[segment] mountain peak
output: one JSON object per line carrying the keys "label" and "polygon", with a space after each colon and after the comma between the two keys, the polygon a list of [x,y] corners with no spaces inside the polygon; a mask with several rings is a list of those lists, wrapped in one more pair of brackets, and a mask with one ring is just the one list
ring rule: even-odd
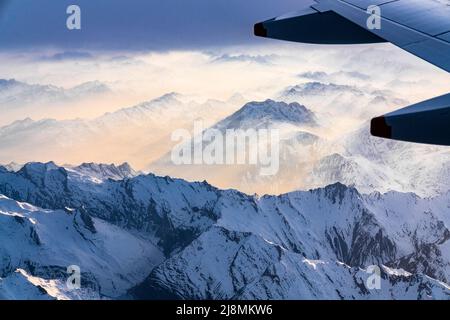
{"label": "mountain peak", "polygon": [[37,171],[48,171],[58,169],[60,168],[52,161],[49,162],[45,163],[36,162],[32,162],[26,163],[23,167],[23,169]]}
{"label": "mountain peak", "polygon": [[337,183],[332,184],[320,189],[316,190],[320,192],[321,193],[323,192],[328,199],[330,199],[333,203],[337,203],[342,204],[344,199],[348,196],[352,197],[356,196],[357,198],[360,195],[357,189],[351,186],[348,186],[339,182],[335,182]]}
{"label": "mountain peak", "polygon": [[323,95],[326,93],[331,93],[336,92],[334,93],[345,92],[351,92],[357,94],[362,93],[359,89],[353,86],[336,84],[332,83],[325,83],[317,81],[311,81],[313,82],[308,82],[301,84],[289,87],[280,95],[283,97],[301,97],[315,95],[315,96],[319,95]]}
{"label": "mountain peak", "polygon": [[165,94],[154,99],[142,102],[134,106],[127,108],[121,109],[111,114],[114,114],[128,112],[133,110],[152,109],[161,106],[165,106],[169,104],[179,104],[181,103],[180,99],[182,98],[182,95],[178,93],[174,92],[170,92],[170,93]]}
{"label": "mountain peak", "polygon": [[116,180],[120,180],[133,177],[139,174],[126,162],[118,166],[114,164],[106,164],[88,163],[84,163],[76,167],[70,167],[69,169],[81,175],[86,176],[93,177],[101,181],[108,179]]}
{"label": "mountain peak", "polygon": [[82,83],[68,90],[68,93],[71,95],[78,96],[76,95],[97,94],[111,92],[111,89],[105,84],[97,80],[93,81],[91,81]]}
{"label": "mountain peak", "polygon": [[268,99],[262,102],[250,102],[246,104],[239,110],[235,113],[218,124],[219,127],[234,128],[251,128],[255,126],[255,122],[259,126],[263,125],[267,126],[276,123],[288,123],[298,125],[316,126],[317,125],[314,113],[302,105],[296,102],[290,103]]}
{"label": "mountain peak", "polygon": [[171,93],[167,93],[155,99],[151,100],[151,102],[166,102],[179,101],[177,100],[183,96],[179,93],[175,92],[169,92]]}

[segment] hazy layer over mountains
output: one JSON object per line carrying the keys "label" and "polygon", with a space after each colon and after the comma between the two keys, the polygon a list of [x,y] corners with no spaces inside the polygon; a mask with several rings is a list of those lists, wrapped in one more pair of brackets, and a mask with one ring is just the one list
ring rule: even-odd
{"label": "hazy layer over mountains", "polygon": [[[350,48],[325,48],[285,44],[263,48],[238,48],[207,52],[173,52],[129,55],[43,53],[39,59],[31,56],[12,57],[5,54],[1,58],[9,63],[2,65],[4,80],[0,81],[0,107],[4,116],[0,124],[0,164],[36,161],[76,165],[84,162],[117,163],[129,162],[133,169],[197,181],[206,180],[220,188],[235,188],[248,193],[273,194],[324,186],[337,182],[353,185],[363,192],[395,190],[405,192],[414,192],[425,196],[447,191],[446,181],[450,160],[447,148],[424,146],[386,141],[370,137],[368,133],[368,120],[373,117],[444,92],[447,75],[387,45]],[[280,169],[275,176],[262,177],[258,166],[239,165],[223,166],[175,166],[169,157],[177,141],[171,140],[172,132],[181,129],[193,130],[194,122],[201,120],[205,128],[226,129],[268,128],[281,130]],[[61,59],[48,59],[57,54]]]}

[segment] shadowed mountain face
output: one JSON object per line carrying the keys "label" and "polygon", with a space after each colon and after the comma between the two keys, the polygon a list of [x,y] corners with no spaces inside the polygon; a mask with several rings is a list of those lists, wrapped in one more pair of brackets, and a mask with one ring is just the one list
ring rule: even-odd
{"label": "shadowed mountain face", "polygon": [[[254,197],[233,190],[223,191],[204,183],[194,183],[149,175],[142,175],[118,180],[99,178],[98,172],[89,180],[92,171],[67,169],[51,163],[29,163],[18,171],[0,170],[0,194],[10,197],[0,201],[1,216],[11,223],[23,224],[23,229],[11,228],[13,235],[24,238],[11,251],[6,245],[0,245],[5,262],[1,266],[1,277],[25,286],[34,276],[41,280],[56,279],[62,284],[65,276],[54,268],[64,269],[69,264],[79,264],[91,283],[103,284],[105,279],[93,271],[86,258],[78,259],[70,255],[50,258],[29,254],[41,250],[53,250],[58,240],[46,238],[49,231],[56,237],[65,225],[92,242],[98,251],[95,255],[107,257],[110,246],[118,245],[110,231],[116,227],[136,251],[141,246],[154,248],[144,256],[153,261],[145,270],[144,278],[130,276],[143,270],[136,261],[133,267],[127,263],[128,256],[118,254],[110,272],[131,275],[115,290],[91,285],[84,296],[101,295],[117,297],[126,295],[138,299],[157,299],[167,297],[187,299],[221,298],[230,299],[311,299],[315,298],[374,299],[406,298],[419,299],[429,296],[439,299],[448,299],[449,289],[445,284],[450,280],[449,232],[446,211],[447,196],[424,200],[411,194],[398,193],[362,195],[355,189],[339,184],[306,192],[296,192],[279,196]],[[368,275],[363,269],[373,264],[382,265],[382,290],[371,291],[364,286]],[[66,222],[59,224],[50,223],[49,216]],[[137,233],[144,243],[133,240]],[[61,295],[69,294],[60,286]],[[141,254],[134,256],[139,262]],[[101,263],[111,263],[105,258]],[[34,205],[45,209],[35,209]]]}

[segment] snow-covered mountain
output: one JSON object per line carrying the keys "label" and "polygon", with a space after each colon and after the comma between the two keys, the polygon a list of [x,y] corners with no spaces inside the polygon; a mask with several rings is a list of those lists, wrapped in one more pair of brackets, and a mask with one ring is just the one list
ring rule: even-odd
{"label": "snow-covered mountain", "polygon": [[341,71],[329,73],[322,71],[307,71],[309,72],[304,72],[298,75],[299,78],[323,82],[330,82],[334,83],[351,82],[359,82],[369,80],[371,79],[371,76],[361,72],[357,71]]}
{"label": "snow-covered mountain", "polygon": [[337,93],[341,94],[346,92],[351,93],[358,95],[362,95],[365,93],[363,91],[354,86],[346,85],[342,85],[331,83],[311,82],[307,82],[302,84],[296,85],[286,89],[282,94],[282,95],[286,97],[297,98],[304,98],[310,96],[319,96],[324,97],[332,95]]}
{"label": "snow-covered mountain", "polygon": [[[307,259],[302,255],[285,249],[250,233],[233,232],[222,228],[215,227],[203,235],[181,253],[155,269],[146,281],[131,291],[132,297],[151,299],[206,299],[283,300],[328,299],[333,300],[348,299],[393,299],[397,300],[436,299],[450,299],[450,288],[444,284],[423,275],[416,275],[382,266],[381,289],[371,291],[365,286],[368,278],[367,270],[351,267],[339,262]],[[221,253],[218,257],[217,252]]]}
{"label": "snow-covered mountain", "polygon": [[[77,166],[71,165],[63,165],[62,167],[70,174],[75,178],[82,179],[85,177],[88,179],[93,179],[93,181],[101,181],[109,179],[118,180],[122,180],[126,178],[134,177],[140,174],[140,172],[134,170],[128,163],[124,163],[120,165],[110,164],[86,163]],[[25,165],[22,165],[13,162],[5,165],[0,165],[0,170],[4,171],[17,172],[21,170]],[[47,165],[54,168],[58,167],[53,162],[51,162]]]}
{"label": "snow-covered mountain", "polygon": [[251,128],[255,129],[272,127],[273,125],[278,123],[289,124],[297,126],[304,126],[313,127],[317,126],[317,121],[313,112],[296,102],[288,104],[284,102],[271,100],[270,99],[262,102],[251,102],[246,104],[240,109],[214,126],[215,129],[223,130],[230,129],[241,129],[245,130]]}
{"label": "snow-covered mountain", "polygon": [[313,164],[310,173],[305,179],[308,186],[322,186],[338,182],[356,187],[363,192],[370,193],[374,191],[378,191],[385,192],[391,190],[395,190],[404,191],[404,184],[397,177],[394,170],[389,170],[384,166],[373,162],[369,160],[347,156],[337,153],[332,153],[321,158]]}
{"label": "snow-covered mountain", "polygon": [[[357,129],[334,130],[334,119],[339,118],[324,114],[322,110],[315,111],[296,102],[288,103],[271,100],[260,102],[250,102],[234,113],[209,128],[224,133],[228,130],[269,129],[278,129],[280,134],[279,172],[272,176],[261,176],[260,166],[218,165],[195,165],[181,166],[172,162],[170,152],[150,165],[148,169],[159,174],[182,178],[192,181],[204,179],[221,188],[235,188],[248,193],[278,194],[300,189],[318,188],[339,182],[357,187],[360,192],[369,193],[374,191],[385,192],[393,190],[401,192],[412,192],[425,197],[446,193],[449,189],[447,181],[450,175],[450,151],[445,147],[421,145],[387,140],[370,136],[370,124],[366,121],[351,124]],[[344,92],[353,94],[367,100],[368,93],[353,86],[326,85],[321,83],[309,83],[286,90],[294,92],[292,99],[317,99],[326,93],[327,99],[334,94],[336,99]],[[224,145],[225,154],[234,153]],[[189,142],[192,146],[191,150],[195,150],[194,139]],[[203,149],[207,147],[209,143],[203,143]],[[343,125],[349,124],[345,120]]]}
{"label": "snow-covered mountain", "polygon": [[[42,210],[26,203],[20,203],[0,195],[0,236],[1,240],[0,253],[0,297],[21,299],[26,298],[35,298],[37,292],[27,295],[30,284],[37,288],[40,293],[46,296],[61,299],[113,297],[124,293],[129,286],[139,281],[156,265],[162,261],[163,256],[159,249],[146,237],[126,231],[103,220],[92,218],[85,211],[66,208],[62,210]],[[82,276],[82,291],[71,292],[66,288],[67,268],[72,265],[81,266]]]}
{"label": "snow-covered mountain", "polygon": [[45,116],[58,119],[67,119],[81,116],[88,117],[93,117],[96,113],[94,107],[101,110],[103,104],[108,103],[110,104],[117,100],[117,93],[106,84],[99,81],[89,81],[72,87],[66,88],[48,84],[31,84],[13,79],[0,79],[0,109],[2,116],[0,120],[0,126],[4,126],[16,121],[31,118],[42,120]]}
{"label": "snow-covered mountain", "polygon": [[139,173],[132,168],[128,163],[124,163],[120,165],[110,164],[108,165],[104,164],[88,163],[84,163],[78,166],[63,166],[68,172],[69,174],[78,175],[78,179],[82,179],[85,178],[90,179],[94,179],[94,181],[102,181],[107,179],[120,180],[137,176]]}
{"label": "snow-covered mountain", "polygon": [[70,100],[74,100],[81,99],[96,95],[106,94],[111,92],[111,89],[106,85],[98,81],[94,81],[83,83],[77,86],[67,89],[52,85],[30,84],[12,79],[0,79],[0,107],[1,105],[4,112],[6,107],[23,107],[29,104],[46,103],[61,103]]}
{"label": "snow-covered mountain", "polygon": [[[310,81],[291,86],[283,90],[279,95],[278,99],[287,102],[299,102],[308,105],[318,116],[322,123],[330,126],[335,125],[336,118],[359,119],[367,119],[392,110],[396,107],[408,106],[409,102],[397,97],[395,93],[389,90],[383,90],[372,88],[368,85],[364,86],[360,85],[351,85],[332,82],[326,82],[324,78],[324,81]],[[323,77],[330,81],[327,75],[313,74],[308,77]]]}
{"label": "snow-covered mountain", "polygon": [[13,162],[9,162],[11,163],[0,166],[3,169],[7,169],[5,170],[10,171],[14,172],[20,170],[23,166],[23,165]]}
{"label": "snow-covered mountain", "polygon": [[[448,210],[450,194],[424,199],[412,194],[397,193],[362,195],[355,189],[338,184],[306,192],[301,191],[277,196],[249,196],[234,190],[219,190],[206,183],[194,183],[151,175],[142,175],[122,180],[79,179],[67,170],[52,163],[29,163],[17,172],[0,171],[0,194],[5,195],[0,202],[0,213],[5,221],[0,224],[6,239],[0,243],[3,260],[1,272],[0,296],[13,292],[15,297],[29,294],[32,284],[48,292],[55,292],[42,285],[53,279],[62,297],[75,298],[61,288],[64,278],[61,268],[78,264],[90,282],[101,286],[89,286],[88,296],[94,292],[103,297],[162,298],[169,297],[198,299],[208,298],[263,299],[449,299],[450,259],[450,238]],[[370,275],[364,270],[373,264],[382,266],[381,290],[369,290],[365,284]],[[58,266],[59,272],[50,272],[48,266]]]}
{"label": "snow-covered mountain", "polygon": [[315,165],[308,184],[310,187],[321,186],[337,182],[355,186],[362,192],[370,193],[374,191],[387,192],[393,190],[404,192],[413,192],[422,196],[434,196],[445,193],[449,190],[448,181],[450,170],[450,152],[447,147],[416,144],[395,141],[377,138],[370,135],[369,124],[365,123],[357,130],[348,134],[334,143],[342,147],[334,153],[319,160]]}
{"label": "snow-covered mountain", "polygon": [[104,93],[110,91],[108,86],[98,81],[87,82],[71,88],[67,89],[51,85],[30,84],[12,79],[0,79],[0,91],[2,94],[2,103],[7,103],[12,100],[18,101],[22,103],[31,102],[35,99],[41,97],[50,100],[68,98],[75,98],[80,95]]}
{"label": "snow-covered mountain", "polygon": [[[236,146],[227,144],[227,136],[231,131],[249,144],[248,149],[244,148],[244,152],[251,150],[268,149],[276,146],[280,149],[273,157],[275,161],[279,162],[279,166],[274,175],[261,176],[261,169],[264,165],[260,163],[253,165],[231,165],[227,164],[205,165],[181,165],[173,163],[171,151],[147,167],[149,171],[193,181],[205,179],[214,185],[224,188],[231,187],[249,193],[271,193],[278,194],[299,188],[301,174],[307,172],[311,165],[310,156],[319,154],[325,145],[322,140],[315,132],[320,129],[315,113],[305,106],[295,102],[288,103],[268,99],[260,102],[255,101],[247,103],[237,111],[202,132],[203,137],[193,136],[190,140],[183,142],[193,150],[200,149],[204,150],[217,142],[208,138],[208,132],[218,132],[222,134],[223,153],[225,157],[235,153]],[[259,129],[268,130],[256,141],[247,141],[247,134],[253,132],[260,133]],[[272,140],[270,133],[276,130],[278,139]],[[292,179],[293,175],[299,179]],[[270,191],[267,186],[271,186]]]}

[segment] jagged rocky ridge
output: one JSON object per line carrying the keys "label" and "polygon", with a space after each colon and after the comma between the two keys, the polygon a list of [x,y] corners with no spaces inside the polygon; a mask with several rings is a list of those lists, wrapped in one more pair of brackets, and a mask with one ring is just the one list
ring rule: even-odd
{"label": "jagged rocky ridge", "polygon": [[[22,237],[28,246],[17,245],[12,252],[5,243],[1,243],[3,265],[0,271],[2,279],[24,274],[45,279],[53,279],[56,273],[44,271],[56,266],[61,270],[72,264],[80,264],[81,270],[86,270],[99,295],[105,297],[126,297],[152,299],[168,297],[195,299],[209,298],[344,299],[423,299],[448,299],[450,272],[450,237],[448,212],[449,196],[423,199],[411,194],[397,193],[362,195],[355,189],[339,184],[307,192],[295,192],[279,196],[249,196],[234,190],[219,190],[206,183],[194,183],[151,175],[141,175],[121,180],[105,179],[83,179],[81,173],[48,163],[29,163],[17,172],[0,169],[0,193],[14,200],[4,199],[14,206],[32,208],[23,212],[0,205],[1,216],[10,221],[22,220],[36,232],[27,232],[13,229],[12,234]],[[78,212],[77,226],[81,224],[87,247],[79,250],[80,256],[64,254],[64,246],[53,248],[52,243],[65,241],[64,225],[79,235],[74,225],[60,224],[47,217],[70,217],[70,212]],[[372,264],[384,265],[382,290],[368,291],[363,284],[368,276],[363,269]],[[118,241],[108,228],[120,231],[132,245],[126,244],[135,262],[130,266],[130,255],[110,254],[107,249]],[[101,277],[91,263],[92,259],[100,259],[97,265],[110,266],[112,274]],[[35,259],[31,253],[43,250],[53,252],[56,262],[41,255]],[[61,231],[61,239],[46,242],[43,229],[56,235]],[[47,213],[45,221],[34,217],[36,211]],[[124,274],[131,275],[118,285]],[[143,254],[141,246],[151,248]]]}

